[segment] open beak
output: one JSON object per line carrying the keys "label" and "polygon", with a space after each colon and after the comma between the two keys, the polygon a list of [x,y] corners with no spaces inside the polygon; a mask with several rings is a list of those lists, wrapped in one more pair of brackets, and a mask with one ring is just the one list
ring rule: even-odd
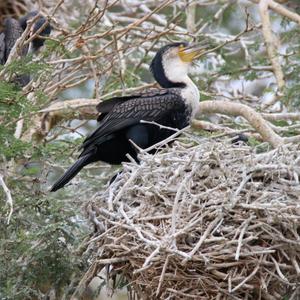
{"label": "open beak", "polygon": [[198,58],[202,56],[206,51],[209,47],[209,46],[208,42],[202,42],[204,43],[197,44],[193,44],[183,48],[179,50],[179,55],[181,59],[185,62],[192,62],[193,60]]}

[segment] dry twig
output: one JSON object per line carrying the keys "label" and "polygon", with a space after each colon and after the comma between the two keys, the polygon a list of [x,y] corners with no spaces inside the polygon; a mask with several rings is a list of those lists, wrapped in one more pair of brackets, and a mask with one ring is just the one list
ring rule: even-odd
{"label": "dry twig", "polygon": [[10,190],[9,189],[6,184],[2,175],[0,173],[0,185],[1,185],[3,189],[5,194],[6,194],[6,202],[8,205],[10,209],[9,214],[8,212],[7,223],[8,225],[10,222],[11,217],[13,212],[13,201]]}

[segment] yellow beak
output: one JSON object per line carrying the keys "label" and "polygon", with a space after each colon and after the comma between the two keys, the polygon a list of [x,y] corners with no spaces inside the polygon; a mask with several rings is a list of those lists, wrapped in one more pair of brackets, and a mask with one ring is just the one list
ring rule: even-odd
{"label": "yellow beak", "polygon": [[180,47],[179,52],[179,56],[183,62],[192,62],[193,60],[198,58],[204,54],[208,47],[208,43],[203,43],[201,44],[195,45],[190,45],[186,47]]}

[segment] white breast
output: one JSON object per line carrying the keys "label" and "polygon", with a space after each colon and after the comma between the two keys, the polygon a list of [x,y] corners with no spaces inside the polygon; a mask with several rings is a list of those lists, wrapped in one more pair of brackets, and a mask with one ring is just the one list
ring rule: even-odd
{"label": "white breast", "polygon": [[185,102],[191,109],[191,118],[193,119],[196,115],[198,113],[199,107],[200,95],[199,91],[197,87],[192,81],[189,77],[188,80],[184,83],[186,83],[186,87],[182,89],[181,94]]}

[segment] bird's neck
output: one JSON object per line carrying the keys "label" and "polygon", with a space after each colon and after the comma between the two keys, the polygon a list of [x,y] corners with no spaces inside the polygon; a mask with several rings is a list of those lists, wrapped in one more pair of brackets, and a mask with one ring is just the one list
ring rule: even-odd
{"label": "bird's neck", "polygon": [[[180,81],[180,79],[178,82],[178,76],[176,79],[176,72],[174,73],[173,74],[172,69],[168,68],[164,69],[163,65],[160,63],[154,63],[155,71],[153,74],[155,79],[160,85],[161,87],[166,88],[183,88],[185,87],[185,83]],[[181,76],[183,75],[181,74],[180,74]]]}
{"label": "bird's neck", "polygon": [[183,82],[185,86],[181,91],[181,95],[186,104],[191,110],[191,118],[194,118],[198,112],[199,108],[200,94],[198,89],[194,82],[186,75],[186,77],[182,79],[182,83]]}
{"label": "bird's neck", "polygon": [[194,82],[189,78],[188,73],[188,69],[189,69],[188,65],[183,65],[180,61],[175,61],[171,64],[157,64],[156,69],[158,72],[155,73],[155,78],[160,85],[164,88],[180,88],[180,93],[184,101],[190,110],[191,112],[191,118],[194,118],[198,111],[199,105],[200,94],[198,89]]}
{"label": "bird's neck", "polygon": [[191,80],[187,74],[183,75],[182,73],[176,76],[175,72],[174,75],[168,75],[170,84],[167,88],[178,88],[180,89],[180,93],[183,100],[191,112],[191,120],[195,117],[198,112],[199,106],[200,94],[198,89],[194,82]]}
{"label": "bird's neck", "polygon": [[162,87],[167,88],[180,88],[180,93],[184,101],[190,110],[191,112],[191,118],[194,118],[198,111],[199,105],[200,94],[198,88],[190,78],[187,73],[188,69],[185,70],[177,68],[170,69],[172,68],[166,68],[165,77],[166,77],[168,81],[168,85],[162,85]]}

